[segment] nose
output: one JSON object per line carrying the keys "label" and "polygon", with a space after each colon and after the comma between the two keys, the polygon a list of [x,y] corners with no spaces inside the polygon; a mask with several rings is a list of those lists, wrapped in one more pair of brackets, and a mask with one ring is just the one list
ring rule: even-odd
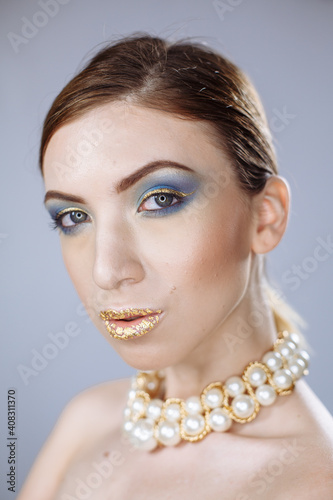
{"label": "nose", "polygon": [[105,290],[118,289],[124,286],[140,282],[144,276],[144,270],[137,251],[138,250],[134,235],[126,225],[118,225],[114,228],[108,227],[101,228],[96,232],[95,251],[95,256],[93,270],[93,278],[98,287]]}

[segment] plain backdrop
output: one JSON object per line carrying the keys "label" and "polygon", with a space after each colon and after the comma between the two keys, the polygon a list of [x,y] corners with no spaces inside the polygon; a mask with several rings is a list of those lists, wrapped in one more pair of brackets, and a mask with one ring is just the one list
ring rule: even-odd
{"label": "plain backdrop", "polygon": [[[247,72],[261,95],[275,138],[281,174],[288,180],[292,193],[292,205],[289,225],[283,241],[268,257],[269,275],[290,303],[310,325],[304,332],[314,352],[307,382],[331,412],[333,408],[333,393],[331,389],[332,345],[332,284],[333,280],[332,213],[332,127],[333,105],[332,94],[333,2],[328,0],[228,0],[216,2],[209,0],[93,0],[49,0],[48,14],[42,0],[1,0],[1,205],[0,233],[1,271],[1,423],[1,499],[15,498],[6,487],[7,457],[7,390],[16,389],[17,441],[17,486],[20,487],[36,455],[66,403],[78,392],[97,383],[126,376],[134,372],[112,350],[83,314],[79,300],[64,269],[57,234],[50,231],[48,216],[42,206],[43,185],[37,166],[38,149],[42,122],[53,98],[102,42],[140,30],[174,40],[186,36],[193,36],[231,58]],[[79,331],[55,356],[24,382],[19,367],[31,367],[32,359],[51,342],[50,334],[72,329],[74,322]]]}

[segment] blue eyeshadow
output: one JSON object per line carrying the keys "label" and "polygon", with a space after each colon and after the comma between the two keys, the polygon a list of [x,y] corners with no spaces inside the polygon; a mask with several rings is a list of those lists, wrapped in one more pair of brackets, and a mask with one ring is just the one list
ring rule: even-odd
{"label": "blue eyeshadow", "polygon": [[[138,184],[134,191],[137,193],[132,201],[136,200],[137,211],[145,195],[149,194],[150,191],[156,191],[160,189],[166,188],[171,190],[190,195],[178,199],[177,203],[169,206],[157,208],[156,210],[139,211],[140,216],[151,217],[163,216],[173,212],[177,212],[195,196],[195,192],[200,185],[200,181],[196,176],[182,172],[160,172],[153,173],[148,177]],[[46,208],[54,222],[57,223],[57,216],[62,211],[71,208],[81,210],[86,213],[86,209],[78,204],[71,202],[53,200],[55,201],[47,203]],[[79,225],[68,228],[61,227],[59,223],[60,230],[67,234],[73,232],[80,227]]]}
{"label": "blue eyeshadow", "polygon": [[58,203],[54,201],[50,202],[46,205],[46,210],[47,210],[52,220],[51,225],[51,229],[59,229],[62,233],[70,235],[75,233],[78,229],[82,229],[81,224],[66,227],[61,225],[60,218],[58,220],[58,214],[64,210],[69,209],[73,207],[73,211],[76,210],[86,213],[86,209],[80,208],[80,205],[74,204],[71,202],[67,202],[62,201]]}
{"label": "blue eyeshadow", "polygon": [[150,174],[149,179],[148,177],[140,184],[140,188],[145,190],[149,188],[154,188],[156,184],[165,185],[165,187],[168,187],[186,192],[190,192],[197,188],[199,184],[199,179],[190,174],[184,174],[183,172],[175,173],[173,174],[169,172],[163,173],[160,171],[155,174]]}
{"label": "blue eyeshadow", "polygon": [[49,213],[52,219],[55,219],[58,214],[62,211],[69,208],[73,207],[73,209],[77,210],[81,210],[84,212],[88,211],[84,208],[81,208],[80,204],[78,204],[71,202],[67,202],[67,203],[63,201],[59,202],[59,204],[55,201],[51,202],[47,202],[46,209]]}
{"label": "blue eyeshadow", "polygon": [[200,181],[196,179],[185,174],[173,175],[169,173],[164,174],[164,175],[159,172],[156,176],[155,181],[152,174],[149,179],[148,179],[140,185],[140,191],[141,193],[137,201],[139,204],[143,198],[149,191],[156,190],[160,188],[167,188],[182,192],[186,194],[190,193],[198,188]]}

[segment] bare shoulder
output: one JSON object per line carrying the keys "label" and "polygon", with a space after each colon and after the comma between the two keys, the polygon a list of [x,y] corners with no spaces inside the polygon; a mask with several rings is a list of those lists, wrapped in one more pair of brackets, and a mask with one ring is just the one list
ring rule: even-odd
{"label": "bare shoulder", "polygon": [[[311,500],[315,498],[333,498],[333,418],[327,409],[312,390],[305,382],[299,381],[296,396],[298,400],[299,416],[302,423],[289,441],[291,447],[290,464],[286,464],[284,471],[285,481],[280,483],[282,487],[281,496],[284,500],[293,499]],[[283,482],[286,486],[283,492]]]}
{"label": "bare shoulder", "polygon": [[122,379],[97,385],[85,390],[76,396],[66,405],[55,426],[40,452],[19,495],[18,500],[45,500],[52,499],[64,472],[74,456],[78,453],[83,441],[86,447],[120,425],[130,383],[130,379]]}
{"label": "bare shoulder", "polygon": [[315,447],[325,456],[333,454],[333,418],[328,410],[309,386],[304,381],[300,380],[296,389],[295,390],[295,394],[297,406],[297,415],[302,422],[302,424],[299,428],[299,432],[303,434],[304,438],[308,440]]}
{"label": "bare shoulder", "polygon": [[130,385],[130,379],[122,379],[108,382],[94,386],[83,391],[73,398],[65,410],[68,418],[75,416],[80,413],[85,429],[90,421],[95,419],[98,414],[101,426],[107,425],[108,429],[119,422],[119,415],[121,416],[126,403],[127,395]]}
{"label": "bare shoulder", "polygon": [[277,491],[276,500],[313,500],[314,498],[327,499],[333,498],[333,449],[331,444],[324,441],[324,436],[320,433],[315,433],[312,437],[308,436],[299,436],[290,441],[286,446],[290,455],[284,455],[284,459],[285,463],[281,462],[278,466],[273,462],[270,464],[273,477],[281,468],[283,481],[276,481]]}
{"label": "bare shoulder", "polygon": [[299,380],[292,395],[280,398],[274,407],[263,409],[261,414],[262,418],[255,419],[248,427],[241,429],[244,439],[240,442],[243,450],[247,450],[248,455],[252,457],[243,489],[247,493],[243,495],[242,500],[249,500],[253,498],[270,498],[276,500],[312,500],[316,498],[328,499],[333,497],[333,419],[329,412],[305,381]]}
{"label": "bare shoulder", "polygon": [[[60,417],[55,429],[60,439],[62,432],[64,438],[68,439],[67,433],[70,433],[70,439],[71,443],[66,444],[71,444],[72,454],[75,453],[77,447],[81,440],[83,434],[85,438],[85,444],[89,446],[89,441],[93,442],[107,432],[109,432],[119,425],[126,402],[127,395],[130,384],[130,379],[121,379],[96,385],[83,391],[73,398],[65,408]],[[98,420],[98,425],[95,424]]]}

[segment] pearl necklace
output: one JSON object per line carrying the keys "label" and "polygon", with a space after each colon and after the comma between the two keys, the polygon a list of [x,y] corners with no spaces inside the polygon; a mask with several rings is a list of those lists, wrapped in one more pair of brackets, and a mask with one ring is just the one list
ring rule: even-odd
{"label": "pearl necklace", "polygon": [[289,395],[293,390],[295,381],[308,373],[309,355],[307,351],[302,349],[300,335],[283,331],[278,334],[278,338],[270,351],[266,352],[261,361],[250,362],[243,371],[242,375],[229,377],[224,384],[220,382],[214,382],[206,386],[199,397],[193,396],[184,401],[179,398],[169,398],[164,401],[156,396],[161,394],[164,377],[161,371],[140,372],[133,378],[124,415],[123,431],[136,448],[149,451],[159,446],[174,446],[182,441],[199,442],[211,431],[224,432],[230,428],[233,421],[244,423],[252,421],[257,415],[261,406],[268,406],[275,402],[277,395]]}

